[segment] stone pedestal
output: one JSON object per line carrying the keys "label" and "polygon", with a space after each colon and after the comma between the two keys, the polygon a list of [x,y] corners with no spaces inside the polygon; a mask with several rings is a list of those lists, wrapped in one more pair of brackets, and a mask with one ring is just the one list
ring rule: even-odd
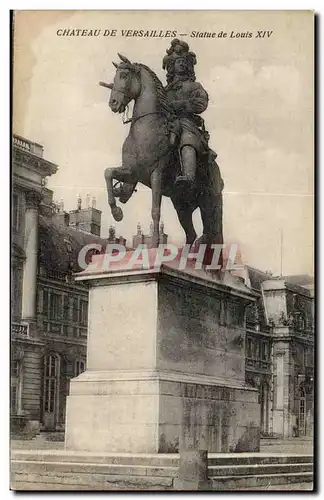
{"label": "stone pedestal", "polygon": [[86,280],[90,284],[87,370],[70,382],[70,394],[67,399],[66,432],[66,449],[85,451],[170,453],[178,452],[179,448],[205,450],[210,452],[259,451],[260,410],[257,391],[245,385],[245,307],[255,297],[241,282],[214,279],[203,271],[181,271],[171,266],[132,270],[100,271],[100,257],[94,257],[93,265],[76,279]]}

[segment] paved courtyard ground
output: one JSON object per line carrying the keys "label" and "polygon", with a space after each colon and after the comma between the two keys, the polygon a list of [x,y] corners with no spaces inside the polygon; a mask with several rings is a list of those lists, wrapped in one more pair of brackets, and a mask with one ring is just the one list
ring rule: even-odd
{"label": "paved courtyard ground", "polygon": [[[293,438],[282,441],[274,439],[262,439],[260,453],[307,454],[313,454],[313,441],[309,438]],[[14,449],[37,450],[64,450],[64,441],[51,440],[54,439],[63,438],[63,434],[57,434],[51,435],[43,433],[32,440],[23,440],[13,439],[11,442],[11,448]],[[282,485],[275,485],[267,487],[257,488],[250,488],[245,491],[276,491],[274,490],[281,491],[312,491],[313,487],[312,483],[301,483]]]}
{"label": "paved courtyard ground", "polygon": [[[311,438],[292,438],[284,440],[268,439],[261,439],[261,445],[260,452],[267,453],[282,453],[287,454],[291,453],[304,454],[313,454],[313,442]],[[32,450],[41,449],[64,449],[64,441],[59,441],[49,440],[53,435],[55,439],[55,435],[43,433],[31,440],[23,440],[13,439],[11,442],[12,449],[28,449]],[[57,433],[57,437],[63,438],[62,433],[60,437]]]}

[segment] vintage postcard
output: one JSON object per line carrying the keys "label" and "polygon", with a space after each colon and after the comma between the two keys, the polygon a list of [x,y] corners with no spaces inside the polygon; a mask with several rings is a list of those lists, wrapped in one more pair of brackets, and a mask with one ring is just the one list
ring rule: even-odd
{"label": "vintage postcard", "polygon": [[12,296],[10,421],[11,431],[11,490],[137,490],[182,491],[313,490],[314,380],[314,17],[313,11],[17,11],[12,14],[13,45],[12,188]]}

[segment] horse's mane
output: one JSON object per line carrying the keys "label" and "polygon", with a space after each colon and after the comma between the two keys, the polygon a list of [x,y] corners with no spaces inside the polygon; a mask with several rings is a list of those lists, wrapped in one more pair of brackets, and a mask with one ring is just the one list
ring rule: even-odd
{"label": "horse's mane", "polygon": [[163,112],[167,115],[173,114],[173,111],[168,101],[166,92],[164,88],[162,83],[154,71],[152,70],[147,66],[141,63],[137,63],[138,66],[146,70],[151,76],[155,84],[158,100],[161,108],[160,108],[162,112]]}

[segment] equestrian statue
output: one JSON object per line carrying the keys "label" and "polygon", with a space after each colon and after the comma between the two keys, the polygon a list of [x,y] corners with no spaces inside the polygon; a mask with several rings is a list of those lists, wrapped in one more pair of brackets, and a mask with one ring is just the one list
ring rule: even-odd
{"label": "equestrian statue", "polygon": [[[116,68],[116,73],[112,84],[101,82],[99,84],[112,90],[108,104],[114,113],[125,113],[130,102],[134,101],[132,117],[123,123],[130,123],[129,133],[122,147],[122,166],[105,170],[108,200],[113,217],[117,222],[122,219],[123,213],[116,199],[125,204],[134,192],[138,181],[152,189],[152,202],[151,213],[153,224],[152,247],[159,246],[159,227],[162,195],[169,197],[174,205],[180,223],[186,235],[186,243],[192,245],[196,242],[208,244],[223,244],[222,217],[222,197],[223,183],[216,159],[217,155],[209,146],[209,135],[200,114],[206,110],[208,105],[208,95],[201,84],[196,81],[194,67],[196,63],[196,55],[190,51],[187,42],[174,39],[163,60],[163,67],[166,71],[167,84],[165,88],[155,73],[143,63],[133,63],[118,53],[121,63],[113,63]],[[196,208],[200,209],[203,228],[203,234],[198,240],[193,224],[192,215]]]}

